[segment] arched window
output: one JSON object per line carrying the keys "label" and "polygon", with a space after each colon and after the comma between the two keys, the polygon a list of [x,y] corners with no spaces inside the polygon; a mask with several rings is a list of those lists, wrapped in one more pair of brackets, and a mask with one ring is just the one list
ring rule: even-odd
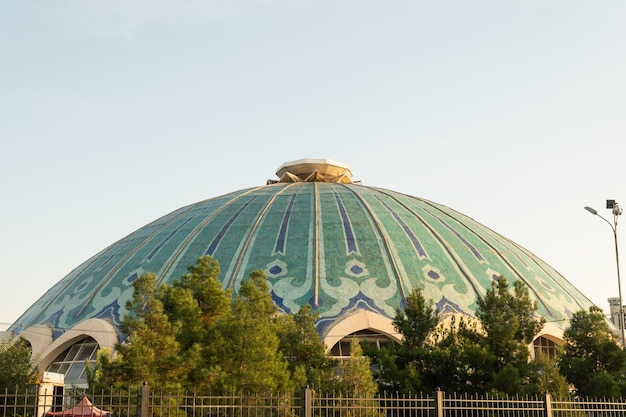
{"label": "arched window", "polygon": [[348,359],[350,356],[350,344],[352,339],[356,338],[360,343],[363,346],[367,344],[374,346],[378,349],[391,343],[395,343],[392,339],[385,335],[370,329],[366,329],[355,332],[343,338],[331,348],[331,353],[333,357],[340,359]]}
{"label": "arched window", "polygon": [[94,362],[96,359],[96,355],[99,348],[98,344],[92,337],[86,337],[68,348],[61,354],[48,366],[47,371],[56,373],[65,374],[65,384],[82,385],[87,384],[87,376],[85,371],[86,365],[86,361]]}
{"label": "arched window", "polygon": [[535,356],[541,353],[545,356],[550,359],[556,359],[557,355],[557,344],[551,340],[548,339],[542,336],[540,336],[534,340],[533,345]]}

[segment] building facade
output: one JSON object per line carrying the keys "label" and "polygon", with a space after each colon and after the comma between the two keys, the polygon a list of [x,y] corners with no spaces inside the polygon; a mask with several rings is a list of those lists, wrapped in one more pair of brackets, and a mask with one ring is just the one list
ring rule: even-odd
{"label": "building facade", "polygon": [[365,338],[381,344],[401,341],[392,324],[395,310],[404,306],[404,301],[413,288],[420,288],[425,298],[432,300],[440,313],[473,316],[479,300],[491,286],[493,280],[502,275],[510,282],[523,281],[538,304],[538,314],[546,318],[546,326],[534,345],[548,352],[560,342],[571,315],[581,309],[588,309],[593,303],[549,265],[526,249],[469,217],[438,203],[386,189],[370,187],[352,181],[352,173],[345,164],[323,159],[304,159],[283,164],[276,172],[277,178],[260,185],[215,197],[175,210],[118,240],[79,266],[50,289],[10,327],[10,331],[27,339],[40,358],[42,371],[61,373],[70,384],[85,384],[84,361],[94,358],[98,348],[111,348],[124,340],[120,325],[133,291],[132,282],[145,271],[155,273],[161,283],[171,282],[181,276],[200,256],[209,255],[219,261],[221,283],[236,292],[252,270],[263,269],[267,275],[274,302],[283,313],[295,313],[302,305],[309,304],[320,314],[317,326],[320,336],[334,355],[344,356],[351,337]]}

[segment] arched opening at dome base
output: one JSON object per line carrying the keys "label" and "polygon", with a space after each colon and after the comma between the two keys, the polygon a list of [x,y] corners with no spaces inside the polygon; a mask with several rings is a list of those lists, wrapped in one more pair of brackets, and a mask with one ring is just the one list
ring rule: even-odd
{"label": "arched opening at dome base", "polygon": [[99,346],[96,340],[88,336],[70,346],[54,359],[52,363],[47,367],[46,371],[65,375],[65,381],[77,386],[87,384],[86,364],[88,360],[90,362],[95,362]]}
{"label": "arched opening at dome base", "polygon": [[541,354],[549,359],[554,360],[557,358],[557,354],[558,344],[555,340],[550,340],[552,339],[542,336],[538,336],[533,342],[533,351],[535,357]]}
{"label": "arched opening at dome base", "polygon": [[369,343],[379,347],[384,346],[390,343],[401,343],[400,336],[393,326],[392,320],[384,316],[365,310],[359,310],[339,321],[327,331],[324,341],[329,348],[332,355],[338,358],[350,358],[350,350],[349,348],[351,339],[357,338],[361,343]]}
{"label": "arched opening at dome base", "polygon": [[388,336],[375,331],[371,329],[365,329],[350,334],[344,337],[333,346],[330,351],[333,357],[337,359],[350,359],[351,350],[350,347],[352,339],[357,339],[362,346],[368,345],[369,346],[376,349],[380,349],[388,346],[393,343],[397,343]]}

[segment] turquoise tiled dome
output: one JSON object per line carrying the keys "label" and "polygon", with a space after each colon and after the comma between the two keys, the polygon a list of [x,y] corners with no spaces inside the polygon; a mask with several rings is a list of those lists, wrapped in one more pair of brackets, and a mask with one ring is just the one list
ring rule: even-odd
{"label": "turquoise tiled dome", "polygon": [[[156,220],[121,239],[79,266],[49,290],[9,328],[16,333],[37,324],[49,325],[57,336],[86,319],[101,318],[119,326],[133,291],[132,283],[142,272],[154,272],[161,282],[170,282],[180,277],[201,255],[211,255],[220,262],[223,286],[236,290],[252,270],[265,269],[275,302],[283,312],[295,312],[304,304],[311,304],[320,314],[318,329],[323,336],[336,322],[361,309],[390,319],[414,286],[421,288],[426,298],[432,300],[441,311],[473,315],[479,299],[491,285],[493,278],[503,274],[510,281],[523,280],[537,300],[540,314],[559,327],[574,312],[593,304],[560,274],[529,251],[472,219],[441,204],[389,190],[351,183],[349,170],[343,165],[324,160],[304,160],[282,166],[278,172],[280,179],[262,186],[236,191],[181,208]],[[316,165],[339,168],[338,172],[325,172]]]}

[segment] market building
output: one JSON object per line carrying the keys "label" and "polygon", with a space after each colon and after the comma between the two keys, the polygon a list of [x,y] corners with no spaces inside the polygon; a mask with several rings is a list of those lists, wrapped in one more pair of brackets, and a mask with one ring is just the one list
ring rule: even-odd
{"label": "market building", "polygon": [[252,270],[263,269],[268,277],[274,301],[282,313],[295,313],[302,305],[309,304],[319,313],[318,332],[332,353],[339,357],[346,356],[350,338],[356,337],[380,343],[401,342],[392,325],[395,309],[403,307],[405,299],[415,286],[421,289],[426,299],[432,300],[440,313],[474,316],[478,301],[491,286],[492,280],[502,275],[510,282],[523,281],[538,304],[538,314],[546,318],[546,326],[534,342],[534,347],[553,355],[572,314],[582,309],[588,309],[593,303],[553,268],[530,251],[467,216],[441,204],[391,190],[371,187],[353,181],[351,171],[345,164],[323,159],[303,159],[283,164],[277,171],[277,178],[258,186],[235,191],[180,208],[127,235],[84,262],[46,292],[7,330],[27,339],[40,359],[41,370],[65,375],[65,384],[81,385],[86,383],[85,360],[94,360],[98,349],[111,348],[124,340],[120,325],[133,291],[132,282],[144,272],[155,272],[160,282],[167,283],[179,278],[200,256],[209,255],[220,261],[222,286],[236,291]]}

